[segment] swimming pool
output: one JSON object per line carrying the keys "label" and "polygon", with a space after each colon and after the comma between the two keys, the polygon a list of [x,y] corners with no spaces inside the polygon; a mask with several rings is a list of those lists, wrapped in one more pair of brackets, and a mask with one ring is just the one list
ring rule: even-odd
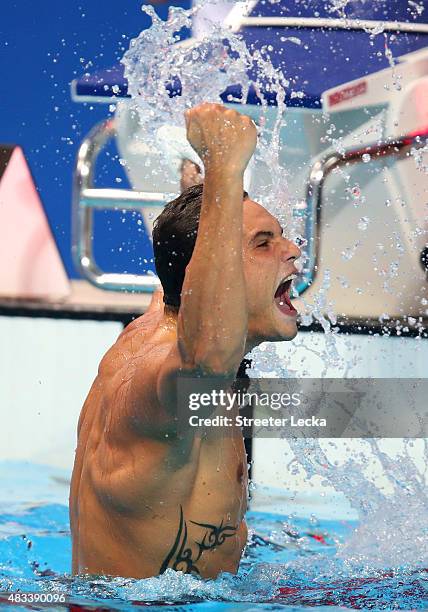
{"label": "swimming pool", "polygon": [[[249,511],[248,515],[249,541],[237,576],[224,574],[212,582],[168,570],[162,577],[140,580],[125,578],[85,577],[70,578],[71,546],[68,516],[68,472],[26,462],[0,462],[0,572],[1,610],[40,610],[48,608],[58,610],[107,609],[124,611],[149,606],[153,609],[169,607],[174,610],[222,610],[281,609],[297,611],[309,608],[334,610],[343,609],[428,609],[427,568],[413,566],[375,569],[357,564],[349,554],[345,558],[336,556],[338,550],[351,536],[357,524],[350,513],[346,519],[318,518],[309,512],[298,510],[290,503],[283,513]],[[37,592],[52,603],[9,602],[6,592],[21,593]]]}

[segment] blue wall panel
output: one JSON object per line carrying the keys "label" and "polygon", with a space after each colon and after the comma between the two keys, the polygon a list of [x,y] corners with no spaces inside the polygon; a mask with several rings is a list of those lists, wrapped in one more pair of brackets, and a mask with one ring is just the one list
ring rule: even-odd
{"label": "blue wall panel", "polygon": [[[15,1],[7,0],[1,5],[0,26],[0,143],[16,143],[23,147],[69,276],[78,277],[71,259],[71,192],[72,172],[77,149],[83,137],[95,123],[108,115],[108,106],[77,105],[70,100],[70,81],[81,74],[110,66],[118,61],[129,44],[129,40],[150,24],[150,20],[141,11],[142,0],[128,0],[112,2],[101,0],[29,0]],[[101,178],[104,184],[114,186],[117,170],[108,167]],[[100,229],[101,242],[106,244],[114,231],[114,227]],[[116,259],[114,246],[107,250],[111,268]],[[158,7],[159,14],[165,19],[167,8],[167,4]],[[190,1],[180,1],[173,4],[188,7]],[[114,244],[121,240],[119,234]]]}

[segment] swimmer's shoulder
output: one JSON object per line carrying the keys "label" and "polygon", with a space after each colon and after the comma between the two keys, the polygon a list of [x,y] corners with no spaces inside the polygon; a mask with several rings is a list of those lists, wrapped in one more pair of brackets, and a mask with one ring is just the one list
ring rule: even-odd
{"label": "swimmer's shoulder", "polygon": [[159,323],[163,316],[163,311],[162,292],[158,290],[153,294],[151,302],[147,311],[143,314],[132,321],[127,325],[119,336],[118,340],[125,339],[137,333],[142,332],[150,333],[150,331],[153,331],[158,327]]}
{"label": "swimmer's shoulder", "polygon": [[148,354],[156,344],[155,339],[159,323],[159,315],[156,313],[147,313],[134,320],[124,328],[115,342],[105,354],[101,360],[98,370],[98,377],[110,379],[121,370],[129,368],[135,359],[139,359],[143,356]]}
{"label": "swimmer's shoulder", "polygon": [[176,333],[170,331],[165,331],[165,326],[161,324],[161,318],[154,313],[149,313],[132,322],[122,333],[118,338],[116,342],[106,354],[100,364],[99,371],[99,376],[113,388],[128,382],[130,395],[144,397],[144,404],[156,402],[156,387],[158,375],[163,365],[170,355],[172,347],[176,344]]}

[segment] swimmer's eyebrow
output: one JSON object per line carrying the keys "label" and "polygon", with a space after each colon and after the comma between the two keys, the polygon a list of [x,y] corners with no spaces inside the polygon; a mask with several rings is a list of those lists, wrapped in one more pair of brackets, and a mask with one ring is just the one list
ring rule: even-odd
{"label": "swimmer's eyebrow", "polygon": [[[258,239],[263,238],[269,238],[271,239],[275,237],[275,233],[273,231],[267,230],[263,230],[256,232],[256,234],[250,239],[249,244],[254,244]],[[284,230],[280,225],[280,235],[283,236]]]}

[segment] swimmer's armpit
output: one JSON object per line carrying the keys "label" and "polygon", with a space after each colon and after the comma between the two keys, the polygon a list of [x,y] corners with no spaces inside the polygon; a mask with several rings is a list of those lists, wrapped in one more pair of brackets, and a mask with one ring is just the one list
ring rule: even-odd
{"label": "swimmer's armpit", "polygon": [[[178,531],[174,542],[159,571],[160,575],[169,568],[186,573],[193,573],[199,575],[200,572],[196,564],[200,559],[204,551],[213,550],[222,545],[227,539],[237,534],[238,526],[224,525],[222,520],[218,526],[207,523],[201,523],[189,520],[190,523],[201,528],[201,537],[199,541],[189,542],[187,522],[184,518],[182,506],[180,506],[180,515]],[[192,551],[191,544],[197,545],[197,551]]]}

